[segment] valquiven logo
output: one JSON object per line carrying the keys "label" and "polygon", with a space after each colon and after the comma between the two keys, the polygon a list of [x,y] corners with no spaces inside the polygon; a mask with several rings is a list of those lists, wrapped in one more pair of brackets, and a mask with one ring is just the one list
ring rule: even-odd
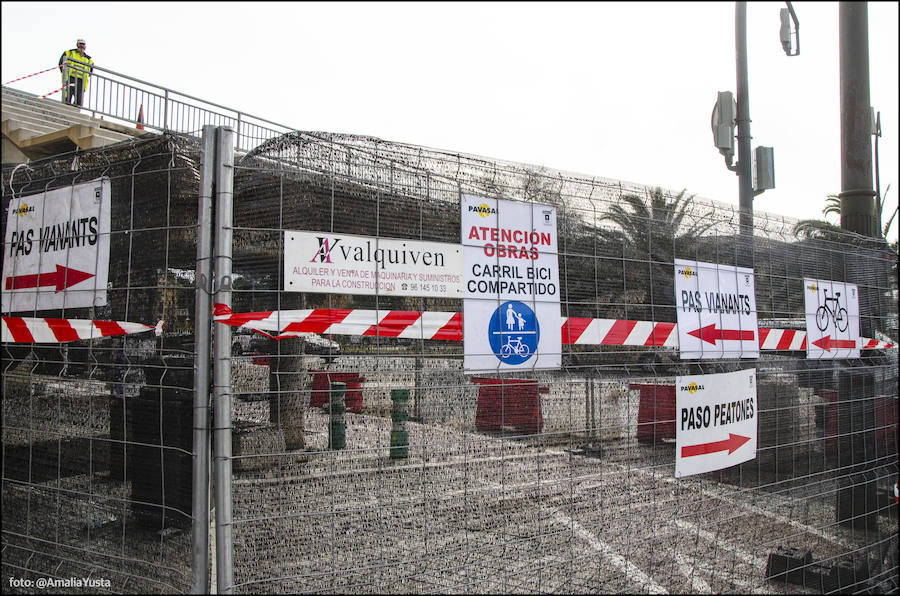
{"label": "valquiven logo", "polygon": [[317,258],[319,263],[332,263],[330,254],[340,241],[340,239],[331,241],[328,237],[317,237],[319,246],[310,262],[316,262]]}

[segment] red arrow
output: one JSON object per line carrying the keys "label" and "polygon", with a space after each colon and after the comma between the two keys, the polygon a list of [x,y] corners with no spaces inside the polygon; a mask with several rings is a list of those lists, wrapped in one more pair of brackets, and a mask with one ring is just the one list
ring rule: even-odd
{"label": "red arrow", "polygon": [[689,446],[682,446],[682,458],[700,455],[716,453],[722,451],[728,450],[728,454],[731,454],[745,443],[751,438],[729,433],[729,438],[725,440]]}
{"label": "red arrow", "polygon": [[706,342],[713,344],[720,340],[741,340],[755,340],[755,332],[752,330],[741,330],[719,329],[715,327],[715,323],[707,326],[687,333]]}
{"label": "red arrow", "polygon": [[822,338],[813,342],[813,345],[817,346],[827,351],[831,351],[831,348],[848,348],[852,349],[856,348],[856,341],[852,339],[848,340],[831,339],[830,335],[827,335]]}
{"label": "red arrow", "polygon": [[65,267],[60,265],[56,265],[56,271],[44,273],[16,276],[7,277],[5,283],[5,290],[11,290],[24,289],[48,286],[54,286],[56,293],[94,276],[94,274],[84,272],[74,269]]}

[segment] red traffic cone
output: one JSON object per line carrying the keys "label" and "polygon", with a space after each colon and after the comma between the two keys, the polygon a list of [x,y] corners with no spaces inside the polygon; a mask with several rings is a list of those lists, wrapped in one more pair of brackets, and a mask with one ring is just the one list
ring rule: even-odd
{"label": "red traffic cone", "polygon": [[144,128],[142,124],[143,122],[143,105],[141,104],[138,114],[137,119],[137,123],[136,128],[140,130],[144,130]]}

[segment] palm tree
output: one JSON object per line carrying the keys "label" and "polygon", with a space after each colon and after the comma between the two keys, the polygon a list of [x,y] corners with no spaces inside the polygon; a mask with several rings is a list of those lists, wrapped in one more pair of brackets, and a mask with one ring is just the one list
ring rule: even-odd
{"label": "palm tree", "polygon": [[[686,188],[673,197],[657,187],[647,191],[646,198],[632,193],[620,196],[620,202],[611,206],[608,214],[602,218],[615,224],[619,228],[618,237],[623,244],[623,257],[633,261],[626,271],[627,283],[632,289],[637,287],[644,288],[649,296],[653,320],[674,320],[674,258],[691,256],[698,239],[715,224],[712,206],[706,211],[698,214],[694,201],[695,195],[686,195]],[[653,306],[672,307],[656,311]]]}
{"label": "palm tree", "polygon": [[[810,239],[815,238],[839,242],[848,242],[847,232],[841,228],[839,224],[835,224],[823,219],[807,219],[798,221],[794,227],[794,234],[799,237]],[[840,219],[841,209],[841,201],[839,195],[831,194],[826,197],[822,212],[826,218],[830,215],[837,215]],[[898,213],[898,207],[894,210],[881,231],[882,238],[887,241],[889,231]],[[898,253],[898,240],[888,242],[888,246],[893,249],[894,253]],[[884,198],[889,191],[891,185],[888,185],[880,203],[882,209],[885,203]]]}
{"label": "palm tree", "polygon": [[713,213],[711,209],[686,229],[682,231],[682,225],[687,215],[695,215],[692,208],[695,195],[686,196],[686,188],[670,201],[661,188],[657,187],[648,191],[646,199],[635,194],[622,195],[619,200],[626,204],[615,204],[610,209],[610,213],[603,218],[614,222],[620,227],[627,238],[636,246],[648,245],[653,237],[665,239],[683,244],[693,242],[715,224],[711,221],[703,221],[710,219]]}

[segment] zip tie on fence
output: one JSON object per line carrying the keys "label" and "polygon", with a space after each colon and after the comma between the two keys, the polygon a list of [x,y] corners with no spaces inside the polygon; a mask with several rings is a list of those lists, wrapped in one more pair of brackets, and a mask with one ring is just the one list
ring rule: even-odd
{"label": "zip tie on fence", "polygon": [[58,66],[55,66],[44,70],[18,78],[3,84],[4,87],[12,83],[32,77],[58,68]]}
{"label": "zip tie on fence", "polygon": [[[215,303],[214,320],[219,323],[251,330],[275,339],[320,334],[353,335],[438,340],[463,341],[462,313],[456,312],[367,310],[361,309],[324,309],[267,311],[243,313],[234,313],[227,305]],[[656,347],[679,348],[677,327],[676,323],[568,317],[561,321],[562,344]],[[788,329],[759,328],[759,349],[777,351],[807,349],[806,332]],[[895,343],[860,337],[857,342],[858,349],[891,349],[896,347]]]}
{"label": "zip tie on fence", "polygon": [[19,343],[62,343],[74,341],[155,331],[157,335],[161,334],[163,321],[159,321],[156,326],[133,322],[100,320],[42,318],[2,316],[2,342]]}
{"label": "zip tie on fence", "polygon": [[41,96],[41,98],[45,98],[58,92],[65,88],[65,85],[64,85],[58,89],[55,90]]}

